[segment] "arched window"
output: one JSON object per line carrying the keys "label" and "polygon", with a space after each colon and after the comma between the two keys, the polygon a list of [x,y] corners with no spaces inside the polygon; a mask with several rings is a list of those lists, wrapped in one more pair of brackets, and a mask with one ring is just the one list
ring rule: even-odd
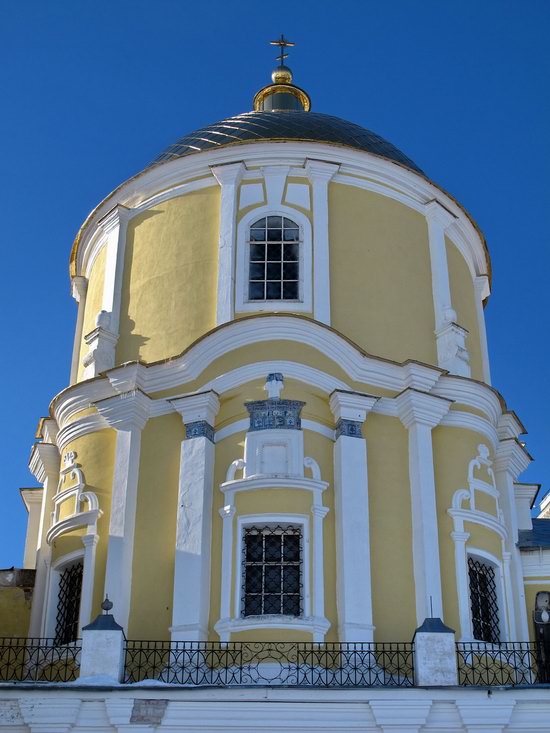
{"label": "arched window", "polygon": [[249,301],[296,301],[300,299],[300,228],[292,219],[279,215],[271,215],[258,220],[250,225],[248,241],[249,253],[248,296]]}

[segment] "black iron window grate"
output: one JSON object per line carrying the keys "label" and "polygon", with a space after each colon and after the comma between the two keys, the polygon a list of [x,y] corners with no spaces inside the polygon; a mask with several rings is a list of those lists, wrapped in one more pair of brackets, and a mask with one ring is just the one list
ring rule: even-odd
{"label": "black iron window grate", "polygon": [[82,562],[77,562],[65,568],[60,575],[56,620],[55,639],[56,644],[66,644],[75,641],[78,635],[78,626],[82,585],[83,567]]}
{"label": "black iron window grate", "polygon": [[271,526],[257,527],[253,526],[244,528],[243,547],[243,580],[241,613],[243,617],[263,615],[283,615],[300,616],[302,612],[302,535],[300,527],[290,526]]}
{"label": "black iron window grate", "polygon": [[252,224],[250,228],[249,245],[249,277],[248,296],[250,301],[263,300],[299,300],[299,253],[300,241],[299,226],[293,221],[283,216],[268,216]]}
{"label": "black iron window grate", "polygon": [[473,635],[476,640],[492,643],[498,643],[500,638],[498,601],[494,567],[469,556],[468,563],[471,611],[472,617]]}

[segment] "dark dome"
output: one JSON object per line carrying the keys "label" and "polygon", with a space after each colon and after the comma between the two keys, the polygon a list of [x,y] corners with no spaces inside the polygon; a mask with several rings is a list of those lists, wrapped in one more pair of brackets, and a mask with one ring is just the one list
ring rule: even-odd
{"label": "dark dome", "polygon": [[170,146],[153,161],[151,165],[179,158],[194,153],[226,146],[250,142],[293,140],[321,142],[349,147],[372,153],[403,165],[424,175],[418,166],[393,145],[376,134],[358,125],[336,117],[316,112],[294,111],[255,111],[237,115],[183,136]]}

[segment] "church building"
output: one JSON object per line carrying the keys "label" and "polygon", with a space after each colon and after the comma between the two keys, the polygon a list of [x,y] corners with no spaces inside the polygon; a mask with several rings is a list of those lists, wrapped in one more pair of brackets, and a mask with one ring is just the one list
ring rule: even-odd
{"label": "church building", "polygon": [[313,110],[308,92],[295,85],[284,51],[292,44],[281,37],[279,64],[249,111],[186,134],[96,206],[76,235],[70,257],[70,282],[78,306],[69,384],[51,400],[49,412],[39,423],[29,465],[40,486],[21,491],[29,516],[23,568],[6,573],[0,595],[0,732],[220,731],[548,731],[550,724],[550,500],[543,501],[540,518],[531,518],[539,486],[520,482],[530,461],[521,420],[491,383],[484,310],[493,285],[488,245],[472,216],[402,151],[361,125]]}

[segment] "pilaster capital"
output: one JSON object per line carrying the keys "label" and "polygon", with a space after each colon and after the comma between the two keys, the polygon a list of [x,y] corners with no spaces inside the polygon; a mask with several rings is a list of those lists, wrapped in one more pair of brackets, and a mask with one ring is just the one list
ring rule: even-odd
{"label": "pilaster capital", "polygon": [[71,295],[76,302],[79,303],[84,299],[87,291],[88,281],[84,276],[75,276],[71,278]]}
{"label": "pilaster capital", "polygon": [[403,424],[408,429],[419,424],[432,428],[438,425],[450,409],[453,400],[451,400],[416,390],[412,388],[408,388],[395,397],[399,418]]}
{"label": "pilaster capital", "polygon": [[226,505],[219,509],[219,514],[222,519],[229,520],[233,518],[236,513],[236,507],[231,503]]}
{"label": "pilaster capital", "polygon": [[456,217],[438,201],[434,199],[425,204],[424,211],[425,216],[429,224],[437,224],[444,231],[454,223],[457,217]]}
{"label": "pilaster capital", "polygon": [[28,512],[30,513],[32,507],[40,507],[42,504],[44,490],[41,486],[40,488],[20,488],[20,493],[24,504]]}
{"label": "pilaster capital", "polygon": [[454,542],[458,544],[458,543],[465,544],[470,537],[470,533],[466,532],[456,531],[451,532],[451,537]]}
{"label": "pilaster capital", "polygon": [[48,443],[57,444],[57,437],[59,430],[56,420],[50,417],[42,417],[39,422],[35,436],[36,439],[41,439],[43,443]]}
{"label": "pilaster capital", "polygon": [[235,186],[239,184],[246,170],[246,166],[243,162],[234,163],[216,166],[209,168],[221,187],[232,185]]}
{"label": "pilaster capital", "polygon": [[97,546],[99,539],[99,535],[95,534],[87,534],[81,537],[82,542],[85,548]]}
{"label": "pilaster capital", "polygon": [[49,443],[35,443],[32,448],[29,463],[29,469],[39,483],[43,484],[49,478],[53,479],[57,481],[59,475],[60,463],[60,456],[59,451],[56,445]]}
{"label": "pilaster capital", "polygon": [[329,511],[329,507],[324,506],[320,505],[313,505],[311,509],[311,513],[314,517],[316,516],[322,519],[327,515]]}
{"label": "pilaster capital", "polygon": [[531,456],[516,438],[510,438],[499,441],[497,448],[494,463],[494,470],[497,472],[504,472],[509,473],[514,481],[515,481],[522,472],[526,470],[532,460]]}
{"label": "pilaster capital", "polygon": [[130,209],[120,204],[118,204],[98,221],[98,227],[102,229],[105,234],[108,235],[114,230],[118,228],[123,224],[126,224],[130,218],[132,213]]}
{"label": "pilaster capital", "polygon": [[205,422],[212,426],[214,425],[216,416],[220,407],[220,402],[217,393],[212,390],[210,391],[168,400],[174,410],[180,414],[184,423],[185,424]]}
{"label": "pilaster capital", "polygon": [[312,159],[306,159],[305,169],[309,179],[312,182],[319,181],[328,183],[335,176],[341,165]]}
{"label": "pilaster capital", "polygon": [[444,373],[443,369],[434,366],[430,366],[414,361],[407,361],[402,365],[404,376],[405,387],[414,389],[425,392],[431,390],[439,380]]}
{"label": "pilaster capital", "polygon": [[117,393],[122,393],[138,389],[143,391],[145,387],[146,377],[146,367],[140,363],[129,363],[109,370],[106,375],[111,385]]}
{"label": "pilaster capital", "polygon": [[152,400],[138,388],[115,396],[98,401],[94,403],[99,413],[107,422],[110,427],[123,431],[138,430],[143,430],[150,415],[150,411]]}
{"label": "pilaster capital", "polygon": [[335,390],[331,395],[329,401],[329,405],[336,421],[345,420],[363,423],[379,398],[377,397],[365,394],[340,390]]}

